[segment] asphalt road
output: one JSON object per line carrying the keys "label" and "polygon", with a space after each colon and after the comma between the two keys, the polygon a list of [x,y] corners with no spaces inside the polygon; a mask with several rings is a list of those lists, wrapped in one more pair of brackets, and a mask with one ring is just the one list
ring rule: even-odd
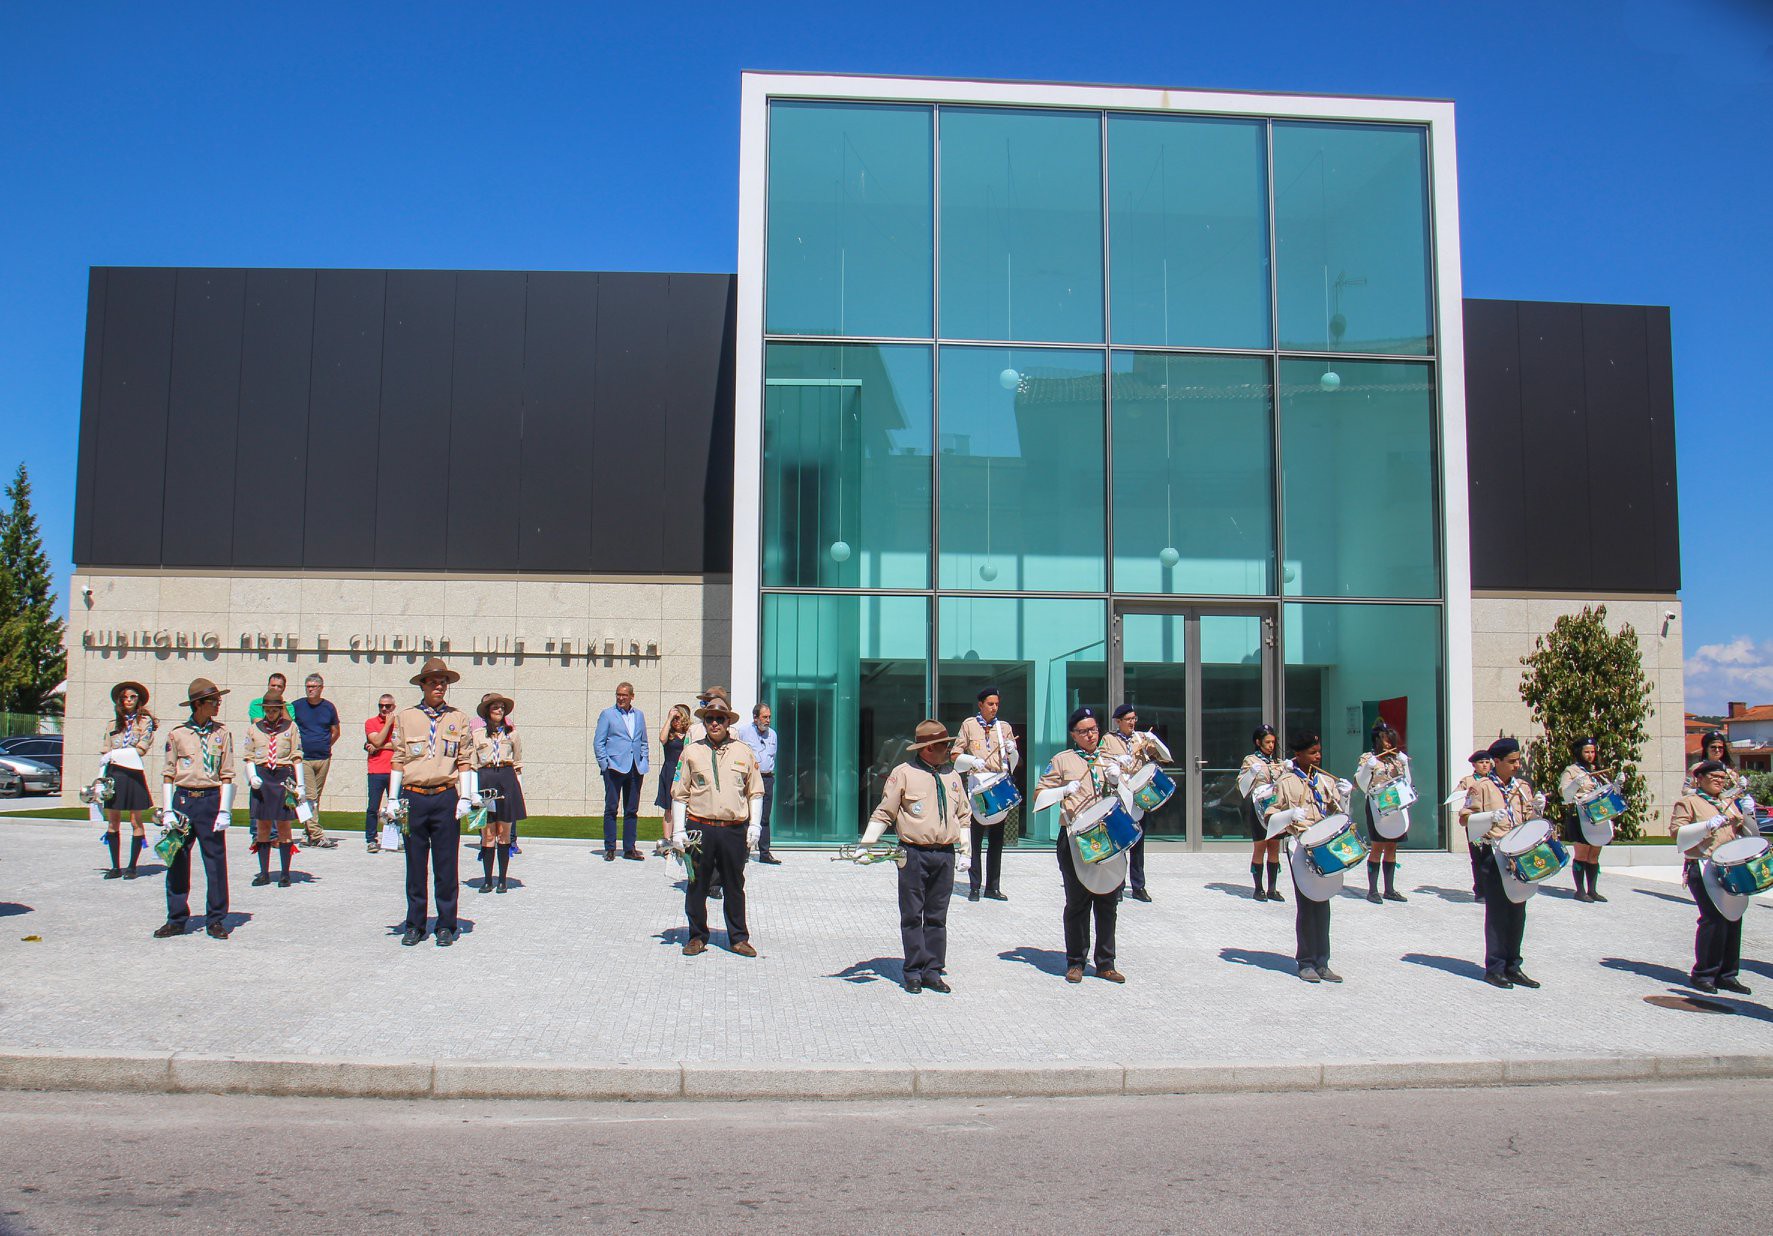
{"label": "asphalt road", "polygon": [[1744,1231],[1768,1185],[1766,1119],[1773,1081],[1457,1090],[968,1102],[661,1104],[382,1101],[0,1093],[0,1230],[5,1233],[384,1232],[456,1234],[561,1231],[844,1233],[1327,1231]]}

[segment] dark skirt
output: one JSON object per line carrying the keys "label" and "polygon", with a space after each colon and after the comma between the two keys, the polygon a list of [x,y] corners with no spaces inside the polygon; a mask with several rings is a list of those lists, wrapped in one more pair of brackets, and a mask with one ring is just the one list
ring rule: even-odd
{"label": "dark skirt", "polygon": [[1404,836],[1396,838],[1382,838],[1376,831],[1376,813],[1371,800],[1363,800],[1368,845],[1370,849],[1380,844],[1399,844],[1408,838],[1408,827]]}
{"label": "dark skirt", "polygon": [[251,791],[250,802],[250,816],[255,820],[280,821],[296,819],[295,809],[287,804],[285,787],[294,784],[294,769],[285,765],[274,768],[261,765],[256,769],[261,780],[261,788]]}
{"label": "dark skirt", "polygon": [[681,739],[675,739],[664,743],[660,765],[658,787],[654,803],[669,815],[672,805],[671,790],[684,743]]}
{"label": "dark skirt", "polygon": [[1245,796],[1242,800],[1242,810],[1249,824],[1251,839],[1255,842],[1262,842],[1267,840],[1266,820],[1257,812],[1253,800]]}
{"label": "dark skirt", "polygon": [[143,771],[114,765],[107,765],[107,773],[113,783],[113,797],[106,806],[108,810],[129,813],[145,812],[153,809],[155,805]]}
{"label": "dark skirt", "polygon": [[516,823],[526,818],[526,810],[521,787],[515,769],[509,766],[480,768],[478,776],[480,790],[497,790],[499,795],[489,811],[488,819],[506,823]]}

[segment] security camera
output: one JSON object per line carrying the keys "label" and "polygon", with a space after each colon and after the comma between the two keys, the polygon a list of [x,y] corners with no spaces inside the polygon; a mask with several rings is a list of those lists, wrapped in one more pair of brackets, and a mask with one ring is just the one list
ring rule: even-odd
{"label": "security camera", "polygon": [[89,606],[92,604],[93,590],[90,585],[82,585],[80,590],[83,601]]}
{"label": "security camera", "polygon": [[1676,620],[1677,616],[1676,612],[1672,610],[1666,610],[1663,616],[1665,622],[1671,623]]}

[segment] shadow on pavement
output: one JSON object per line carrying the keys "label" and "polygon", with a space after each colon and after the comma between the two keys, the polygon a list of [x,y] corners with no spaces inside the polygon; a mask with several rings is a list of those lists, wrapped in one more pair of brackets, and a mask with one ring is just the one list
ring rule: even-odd
{"label": "shadow on pavement", "polygon": [[1206,888],[1222,892],[1242,900],[1251,901],[1255,900],[1253,893],[1253,885],[1246,883],[1234,883],[1222,881],[1205,884]]}
{"label": "shadow on pavement", "polygon": [[1029,965],[1045,973],[1057,976],[1063,976],[1067,969],[1065,955],[1060,951],[1022,946],[997,954],[1001,960]]}
{"label": "shadow on pavement", "polygon": [[1476,904],[1476,899],[1473,893],[1468,889],[1457,889],[1440,886],[1420,885],[1413,892],[1421,894],[1428,894],[1449,902],[1467,904]]}
{"label": "shadow on pavement", "polygon": [[1298,965],[1294,958],[1279,953],[1236,947],[1227,947],[1220,950],[1221,959],[1231,964],[1251,966],[1289,975],[1297,975]]}
{"label": "shadow on pavement", "polygon": [[16,916],[33,912],[33,907],[20,903],[0,902],[0,917]]}
{"label": "shadow on pavement", "polygon": [[1404,962],[1436,969],[1460,977],[1480,981],[1484,978],[1484,966],[1468,959],[1418,953],[1407,953],[1400,959]]}
{"label": "shadow on pavement", "polygon": [[[1741,963],[1741,969],[1769,978],[1773,978],[1773,963],[1769,963],[1745,958]],[[0,909],[0,913],[5,913],[4,909]]]}
{"label": "shadow on pavement", "polygon": [[1602,960],[1600,964],[1603,968],[1644,977],[1653,981],[1686,988],[1689,975],[1681,969],[1658,963],[1611,957]]}
{"label": "shadow on pavement", "polygon": [[654,938],[660,941],[661,945],[681,947],[689,941],[689,927],[685,925],[665,929],[655,934]]}
{"label": "shadow on pavement", "polygon": [[1637,894],[1687,906],[1693,905],[1692,899],[1688,896],[1682,896],[1644,888],[1638,888],[1631,890]]}
{"label": "shadow on pavement", "polygon": [[903,960],[896,957],[877,957],[855,963],[834,974],[824,976],[838,979],[854,984],[861,984],[884,980],[900,985],[903,981]]}
{"label": "shadow on pavement", "polygon": [[[223,915],[222,925],[232,932],[252,921],[254,917],[253,913],[241,911],[230,911]],[[203,915],[194,913],[190,918],[187,932],[192,930],[203,931]]]}

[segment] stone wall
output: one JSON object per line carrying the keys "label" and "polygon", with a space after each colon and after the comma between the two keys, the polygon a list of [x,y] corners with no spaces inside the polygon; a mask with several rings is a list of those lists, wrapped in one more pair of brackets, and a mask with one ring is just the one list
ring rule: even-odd
{"label": "stone wall", "polygon": [[[419,692],[408,682],[428,655],[440,655],[463,676],[450,692],[451,703],[471,711],[487,690],[508,694],[525,750],[524,786],[529,812],[538,815],[601,814],[603,789],[591,750],[593,726],[620,681],[629,681],[654,733],[671,703],[690,703],[708,683],[730,684],[730,585],[724,578],[646,579],[429,578],[81,572],[71,578],[64,802],[74,806],[78,787],[93,776],[101,731],[111,715],[110,688],[123,678],[139,680],[151,690],[150,710],[165,724],[185,716],[179,704],[191,679],[202,675],[231,690],[221,716],[240,740],[249,706],[274,670],[288,675],[292,700],[309,673],[319,672],[341,717],[342,731],[322,806],[361,810],[366,796],[362,728],[383,691],[411,704]],[[656,777],[648,775],[642,814],[655,814]],[[159,742],[149,764],[150,781],[160,777]]]}

